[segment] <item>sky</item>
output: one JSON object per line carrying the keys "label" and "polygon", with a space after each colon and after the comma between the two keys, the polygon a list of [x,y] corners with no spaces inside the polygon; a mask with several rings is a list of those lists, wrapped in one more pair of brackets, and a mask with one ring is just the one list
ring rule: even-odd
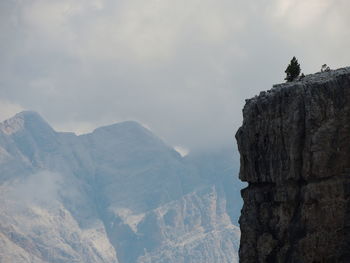
{"label": "sky", "polygon": [[293,56],[297,57],[305,74],[317,72],[325,62],[333,69],[350,65],[350,15],[350,0],[340,0],[142,0],[1,0],[0,5],[0,121],[8,118],[22,110],[33,110],[39,112],[57,131],[73,131],[78,134],[90,132],[97,127],[127,120],[135,120],[149,128],[169,144],[180,149],[194,150],[211,149],[234,144],[234,135],[242,120],[242,109],[245,99],[284,81],[284,71]]}

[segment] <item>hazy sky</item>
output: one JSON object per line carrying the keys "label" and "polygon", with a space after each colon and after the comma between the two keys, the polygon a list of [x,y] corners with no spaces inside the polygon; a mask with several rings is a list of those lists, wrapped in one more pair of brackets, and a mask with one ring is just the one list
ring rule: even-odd
{"label": "hazy sky", "polygon": [[190,149],[210,147],[233,143],[235,132],[241,122],[241,110],[244,104],[244,99],[270,88],[272,84],[282,82],[284,78],[284,71],[292,56],[297,56],[305,74],[316,72],[325,63],[334,68],[350,65],[350,0],[147,0],[0,0],[0,119],[2,120],[23,109],[37,110],[56,130],[87,132],[98,126],[131,119],[141,122],[172,145],[179,145]]}

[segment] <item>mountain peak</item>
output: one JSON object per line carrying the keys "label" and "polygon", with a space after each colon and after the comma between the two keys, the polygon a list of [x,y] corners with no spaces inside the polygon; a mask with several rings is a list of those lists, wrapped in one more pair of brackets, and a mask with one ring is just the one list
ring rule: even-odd
{"label": "mountain peak", "polygon": [[36,129],[34,130],[41,129],[49,130],[53,131],[53,130],[49,125],[37,112],[31,111],[23,111],[18,113],[14,116],[0,123],[0,131],[6,134],[7,135],[11,135],[16,133],[19,131],[26,129]]}
{"label": "mountain peak", "polygon": [[97,131],[102,130],[127,129],[145,129],[142,125],[135,121],[129,120],[130,121],[125,121],[116,123],[109,125],[103,126],[95,129],[94,132]]}
{"label": "mountain peak", "polygon": [[93,133],[96,134],[102,133],[109,134],[115,136],[119,135],[120,136],[124,137],[125,135],[133,137],[136,136],[149,137],[156,138],[156,137],[150,130],[146,128],[136,121],[123,121],[125,122],[121,122],[110,125],[100,127],[94,130]]}
{"label": "mountain peak", "polygon": [[34,111],[29,110],[25,110],[18,113],[13,117],[10,119],[21,119],[25,121],[26,122],[32,121],[36,122],[40,122],[47,123],[41,116],[40,114]]}

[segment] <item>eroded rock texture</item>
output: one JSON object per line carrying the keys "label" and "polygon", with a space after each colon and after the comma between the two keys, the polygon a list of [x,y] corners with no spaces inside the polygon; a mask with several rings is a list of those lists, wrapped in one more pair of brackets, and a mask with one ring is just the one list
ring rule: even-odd
{"label": "eroded rock texture", "polygon": [[350,67],[334,71],[306,76],[302,81],[277,85],[273,89],[247,101],[243,111],[244,119],[243,124],[236,134],[241,158],[240,179],[249,183],[248,187],[242,191],[244,202],[240,223],[241,229],[240,262],[350,262],[350,204],[349,200],[350,186]]}

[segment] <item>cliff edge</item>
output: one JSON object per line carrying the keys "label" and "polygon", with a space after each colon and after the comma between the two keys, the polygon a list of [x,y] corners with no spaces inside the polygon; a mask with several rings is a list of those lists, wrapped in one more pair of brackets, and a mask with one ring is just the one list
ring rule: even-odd
{"label": "cliff edge", "polygon": [[240,252],[240,262],[350,262],[350,81],[350,67],[327,72],[309,75],[300,81],[276,85],[272,89],[246,101],[243,111],[244,122],[236,134],[240,155],[240,180],[248,182],[248,187],[241,191],[244,203],[240,219],[241,235]]}

